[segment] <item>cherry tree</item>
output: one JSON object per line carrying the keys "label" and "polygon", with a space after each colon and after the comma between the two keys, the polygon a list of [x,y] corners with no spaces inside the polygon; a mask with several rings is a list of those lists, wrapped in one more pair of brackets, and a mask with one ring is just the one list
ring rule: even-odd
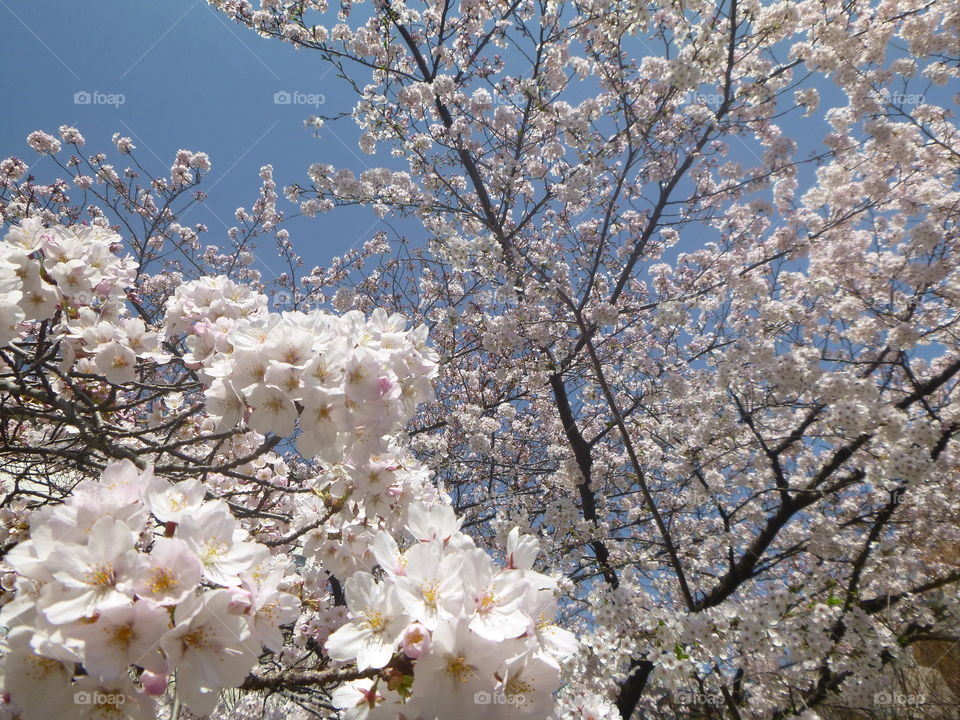
{"label": "cherry tree", "polygon": [[[204,713],[359,718],[830,718],[850,708],[868,717],[898,712],[945,718],[952,709],[887,693],[920,649],[949,648],[958,636],[958,280],[956,222],[960,149],[949,90],[960,63],[960,14],[950,2],[503,2],[351,3],[209,0],[237,23],[331,63],[357,103],[308,122],[322,134],[352,120],[377,167],[333,168],[320,158],[284,196],[307,216],[354,204],[400,221],[412,238],[379,236],[326,267],[307,268],[287,233],[271,169],[263,168],[261,194],[219,247],[176,219],[201,193],[206,155],[181,150],[166,178],[138,165],[130,139],[114,138],[129,167],[118,172],[72,128],[30,135],[31,147],[55,159],[66,176],[43,186],[13,157],[1,164],[0,210],[9,225],[2,249],[2,403],[7,589],[3,682],[10,712],[30,717]],[[274,242],[289,271],[272,284],[258,274],[251,248]]]}
{"label": "cherry tree", "polygon": [[[274,711],[355,718],[398,713],[437,717],[479,696],[504,699],[505,707],[528,716],[551,712],[564,661],[578,645],[570,631],[557,626],[558,580],[533,570],[539,542],[516,528],[495,557],[463,532],[447,495],[432,483],[428,468],[411,453],[403,430],[420,403],[431,398],[438,358],[427,342],[427,329],[386,311],[331,313],[316,307],[276,311],[252,262],[253,239],[270,233],[283,253],[290,243],[280,225],[270,167],[263,169],[261,195],[228,234],[230,251],[198,243],[203,229],[179,225],[175,204],[203,200],[196,186],[211,164],[205,154],[179,151],[168,176],[155,177],[137,163],[129,139],[115,138],[118,152],[131,156],[122,178],[102,155],[85,156],[80,132],[64,125],[59,138],[39,131],[27,138],[32,148],[53,158],[83,195],[72,203],[64,180],[39,186],[14,157],[4,162],[3,212],[10,224],[0,243],[0,275],[5,307],[2,339],[4,600],[0,620],[5,629],[0,665],[5,716],[26,718],[231,716],[238,708],[221,691],[246,691],[253,700],[274,696]],[[374,251],[372,247],[339,261],[338,273]],[[450,693],[438,695],[431,684],[447,676]],[[124,239],[107,220],[113,216],[130,234]],[[64,142],[73,154],[61,163]]]}

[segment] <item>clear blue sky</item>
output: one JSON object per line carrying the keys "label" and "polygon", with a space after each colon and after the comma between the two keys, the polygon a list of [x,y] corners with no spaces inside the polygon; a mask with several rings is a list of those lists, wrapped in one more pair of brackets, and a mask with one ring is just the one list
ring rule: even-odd
{"label": "clear blue sky", "polygon": [[[222,244],[237,205],[250,206],[259,186],[258,169],[273,163],[278,186],[307,182],[306,169],[311,162],[323,162],[360,171],[378,162],[396,162],[362,154],[357,147],[358,132],[349,118],[325,126],[319,138],[303,126],[304,118],[319,113],[330,115],[351,111],[353,100],[346,87],[316,53],[298,51],[286,44],[259,37],[197,0],[0,0],[0,88],[4,102],[0,125],[0,157],[16,155],[36,164],[32,171],[42,180],[50,180],[57,169],[49,158],[41,158],[25,145],[25,137],[36,128],[55,133],[60,124],[76,125],[87,138],[87,150],[111,152],[115,165],[123,168],[123,157],[115,152],[110,140],[114,131],[134,138],[142,164],[165,173],[177,148],[208,152],[214,165],[203,188],[209,192],[209,202],[189,212],[183,221],[208,225],[207,243]],[[294,243],[309,264],[326,264],[330,258],[384,230],[395,240],[395,232],[364,208],[339,208],[319,219],[297,218],[289,224]],[[843,102],[842,95],[821,79],[818,83],[825,100],[814,118],[802,121],[797,112],[781,121],[786,132],[793,132],[802,145],[797,157],[805,157],[828,129],[822,119],[825,108]],[[760,149],[731,140],[731,156],[752,166]],[[299,93],[299,99],[323,96],[323,105],[276,104],[275,93]],[[76,93],[123,96],[124,104],[75,103]],[[391,223],[418,245],[424,233],[414,221]],[[275,249],[265,240],[256,253],[266,268],[276,259]],[[801,172],[801,187],[811,181],[814,168],[810,165]],[[936,89],[935,96],[955,92],[954,87]],[[280,207],[288,213],[296,209],[281,198]]]}
{"label": "clear blue sky", "polygon": [[[226,227],[234,224],[233,211],[240,205],[249,206],[257,195],[260,166],[272,163],[279,188],[295,182],[307,183],[306,169],[311,162],[326,162],[358,171],[372,164],[373,158],[358,151],[356,130],[349,118],[325,127],[317,139],[302,123],[307,116],[349,111],[353,105],[342,84],[316,54],[299,52],[286,44],[261,38],[211,9],[204,0],[43,0],[0,0],[0,88],[4,102],[0,125],[0,157],[16,155],[33,164],[38,179],[49,180],[58,169],[49,158],[40,158],[24,142],[28,133],[39,128],[55,134],[60,124],[74,125],[86,136],[87,150],[108,152],[118,170],[125,165],[110,141],[114,131],[134,138],[139,160],[151,170],[167,171],[178,148],[208,152],[214,166],[203,187],[209,190],[209,201],[186,215],[185,222],[207,224],[207,243],[223,244]],[[310,264],[321,264],[384,227],[369,210],[348,208],[315,219],[295,219],[290,226],[295,244]],[[275,104],[276,92],[323,95],[323,106]],[[123,105],[96,104],[94,93],[124,95]],[[266,239],[256,253],[267,266],[277,253]],[[75,93],[91,93],[90,104],[75,104]],[[280,208],[288,212],[295,207],[281,199]]]}

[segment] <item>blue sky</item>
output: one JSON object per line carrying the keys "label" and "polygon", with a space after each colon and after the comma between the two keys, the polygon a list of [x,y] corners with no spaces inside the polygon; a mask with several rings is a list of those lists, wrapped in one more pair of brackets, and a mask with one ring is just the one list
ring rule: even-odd
{"label": "blue sky", "polygon": [[[42,180],[50,180],[57,169],[49,158],[41,158],[25,145],[26,134],[38,128],[54,133],[61,123],[76,126],[87,136],[87,150],[109,152],[119,168],[124,164],[109,140],[114,132],[134,137],[140,162],[150,169],[165,172],[178,148],[208,152],[214,165],[204,185],[210,199],[183,217],[184,223],[208,225],[207,243],[222,244],[236,206],[250,206],[259,186],[258,169],[273,163],[278,186],[307,181],[306,168],[315,161],[360,171],[376,162],[396,162],[362,154],[357,146],[358,131],[349,118],[326,125],[317,138],[302,123],[309,115],[349,112],[354,101],[348,89],[317,53],[298,51],[286,44],[261,38],[210,8],[205,0],[0,0],[0,43],[6,61],[0,64],[0,84],[5,102],[0,127],[0,157],[14,154],[36,164],[32,171]],[[321,264],[384,229],[393,240],[396,232],[364,208],[339,208],[319,219],[297,218],[288,224],[295,245],[310,265]],[[800,158],[808,155],[828,129],[822,118],[826,107],[843,103],[842,95],[821,79],[817,83],[825,99],[815,118],[801,120],[798,111],[780,121],[801,143]],[[731,157],[754,165],[761,150],[731,138]],[[256,253],[265,267],[277,269],[276,250],[265,239]],[[415,221],[390,223],[419,245],[424,236]],[[322,105],[275,103],[277,92],[302,100],[323,100]],[[801,171],[801,186],[810,182],[815,168],[808,166]],[[702,234],[686,233],[693,243],[703,242]],[[288,213],[296,209],[281,198],[280,207]],[[123,104],[103,102],[122,94]]]}
{"label": "blue sky", "polygon": [[[278,186],[307,181],[307,165],[321,161],[362,171],[374,159],[358,151],[356,129],[349,118],[325,127],[318,138],[302,124],[309,115],[349,111],[353,105],[346,89],[316,54],[299,52],[288,45],[261,38],[216,12],[203,0],[169,0],[141,2],[126,0],[0,0],[0,47],[5,48],[0,77],[4,106],[0,127],[0,157],[16,155],[33,164],[38,179],[50,180],[58,169],[49,158],[41,158],[26,145],[25,138],[35,128],[55,134],[60,124],[75,125],[87,138],[86,150],[107,152],[118,169],[125,165],[110,140],[114,131],[134,138],[140,162],[152,170],[167,171],[178,148],[208,152],[214,166],[203,186],[210,194],[208,202],[187,214],[184,222],[208,225],[207,243],[222,244],[236,207],[253,203],[259,186],[258,169],[272,163]],[[292,220],[290,227],[294,242],[309,263],[321,264],[386,227],[367,209],[341,208],[321,218]],[[325,100],[321,106],[274,103],[277,92],[300,93],[299,100]],[[258,248],[258,257],[269,267],[277,254],[267,239]],[[88,93],[88,104],[75,103],[76,93]],[[108,104],[109,95],[123,95],[123,104]],[[295,208],[281,198],[280,208],[288,212]]]}

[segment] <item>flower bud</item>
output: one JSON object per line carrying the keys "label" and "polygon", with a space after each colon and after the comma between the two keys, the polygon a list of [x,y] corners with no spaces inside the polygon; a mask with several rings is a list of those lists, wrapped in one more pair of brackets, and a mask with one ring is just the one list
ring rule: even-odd
{"label": "flower bud", "polygon": [[430,637],[428,629],[418,622],[413,622],[404,632],[401,643],[404,652],[410,659],[418,659],[420,655],[429,650],[430,644]]}

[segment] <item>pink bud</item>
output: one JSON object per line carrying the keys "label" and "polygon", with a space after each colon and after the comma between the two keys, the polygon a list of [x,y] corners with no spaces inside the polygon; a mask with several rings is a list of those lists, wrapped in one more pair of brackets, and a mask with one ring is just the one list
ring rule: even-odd
{"label": "pink bud", "polygon": [[104,296],[108,295],[114,286],[114,282],[109,280],[102,280],[93,290],[94,294]]}
{"label": "pink bud", "polygon": [[381,397],[387,394],[394,386],[393,382],[389,378],[384,376],[377,379],[380,395]]}
{"label": "pink bud", "polygon": [[140,677],[140,681],[146,694],[155,697],[161,696],[165,693],[169,677],[165,674],[159,674],[148,671],[144,671]]}
{"label": "pink bud", "polygon": [[419,623],[414,622],[404,631],[402,642],[402,649],[407,656],[412,659],[417,659],[423,653],[429,650],[431,642],[429,632],[426,627]]}
{"label": "pink bud", "polygon": [[231,594],[231,599],[228,605],[228,612],[232,614],[243,614],[252,606],[253,600],[253,595],[248,591],[238,587],[231,587],[227,590]]}

